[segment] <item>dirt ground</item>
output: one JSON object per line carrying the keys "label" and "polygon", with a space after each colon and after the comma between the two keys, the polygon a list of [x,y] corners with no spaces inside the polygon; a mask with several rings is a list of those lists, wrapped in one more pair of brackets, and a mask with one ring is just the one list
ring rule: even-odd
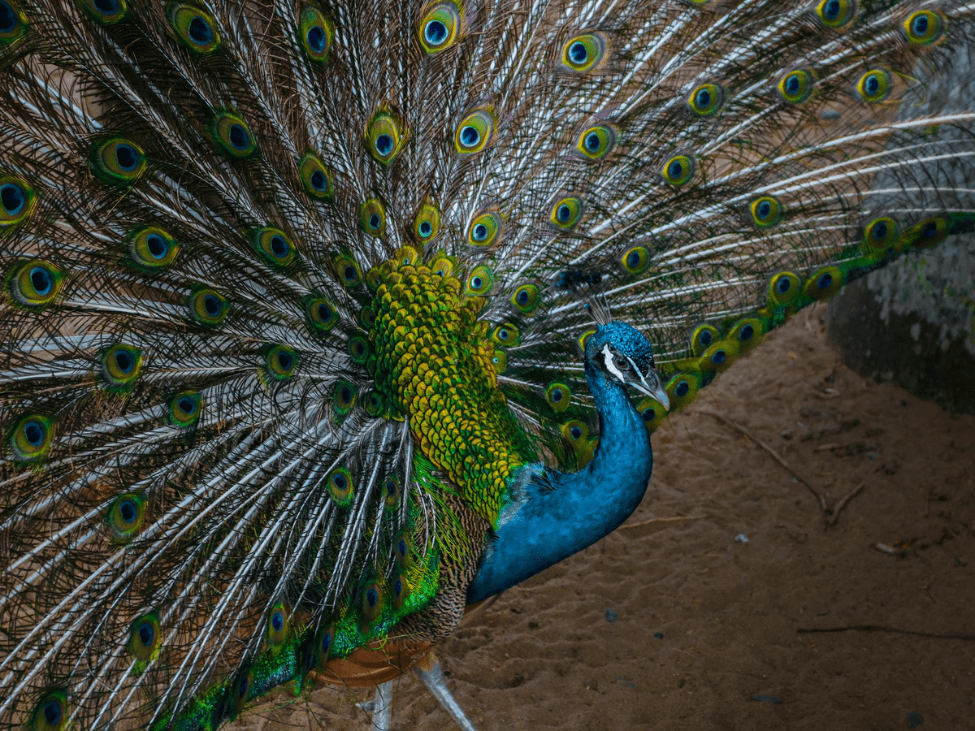
{"label": "dirt ground", "polygon": [[[669,419],[653,438],[655,469],[646,498],[624,527],[585,551],[504,594],[492,608],[458,631],[439,651],[452,689],[479,731],[570,729],[818,730],[975,729],[975,416],[952,415],[893,386],[867,382],[843,366],[825,339],[822,308],[803,313],[706,390],[688,410]],[[283,692],[245,713],[234,730],[321,729],[368,731],[369,716],[354,706],[354,693],[324,685],[300,700]],[[451,720],[414,677],[396,681],[393,729],[454,729]],[[814,489],[832,506],[856,491],[828,529]],[[774,450],[809,487],[744,433]]]}

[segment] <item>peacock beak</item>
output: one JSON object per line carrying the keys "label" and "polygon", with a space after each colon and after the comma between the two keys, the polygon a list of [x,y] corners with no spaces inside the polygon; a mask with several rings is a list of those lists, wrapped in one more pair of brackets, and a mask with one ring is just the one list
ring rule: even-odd
{"label": "peacock beak", "polygon": [[670,404],[669,397],[657,372],[651,368],[646,378],[640,373],[640,382],[631,382],[631,385],[643,394],[652,398],[661,404],[665,410],[669,410]]}

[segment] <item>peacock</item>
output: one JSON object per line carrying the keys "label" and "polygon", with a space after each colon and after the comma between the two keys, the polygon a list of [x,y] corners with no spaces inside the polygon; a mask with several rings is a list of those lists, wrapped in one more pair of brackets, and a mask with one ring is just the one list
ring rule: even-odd
{"label": "peacock", "polygon": [[[306,689],[315,679],[353,687],[377,685],[388,700],[391,680],[414,666],[465,729],[473,727],[449,695],[433,651],[471,608],[588,546],[620,526],[643,499],[652,471],[651,433],[791,315],[897,256],[975,229],[975,191],[940,173],[943,160],[975,181],[975,103],[952,113],[925,106],[928,79],[960,72],[955,60],[975,39],[975,4],[952,0],[0,0],[0,563],[0,726],[35,730],[217,729],[275,686]],[[389,713],[377,701],[375,724],[387,728]]]}

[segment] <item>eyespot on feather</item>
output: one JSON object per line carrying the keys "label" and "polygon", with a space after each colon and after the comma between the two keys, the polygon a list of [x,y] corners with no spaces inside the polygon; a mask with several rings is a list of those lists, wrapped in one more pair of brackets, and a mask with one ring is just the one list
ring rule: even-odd
{"label": "eyespot on feather", "polygon": [[128,263],[133,265],[141,271],[151,273],[164,269],[174,262],[180,250],[180,246],[168,232],[161,228],[154,226],[147,226],[132,231],[126,238],[128,253]]}
{"label": "eyespot on feather", "polygon": [[506,353],[502,351],[496,351],[491,358],[491,365],[494,372],[498,375],[502,374],[506,371],[508,362]]}
{"label": "eyespot on feather", "polygon": [[322,64],[326,63],[334,40],[334,25],[319,9],[311,5],[307,5],[302,8],[299,17],[298,37],[302,48],[307,58],[315,63]]}
{"label": "eyespot on feather", "polygon": [[469,295],[482,296],[488,293],[492,288],[494,281],[493,275],[490,268],[484,265],[481,265],[474,268],[467,279],[465,293]]}
{"label": "eyespot on feather", "polygon": [[359,612],[360,627],[367,627],[371,625],[378,619],[382,612],[385,604],[386,596],[385,588],[376,580],[365,582],[358,592],[359,602],[358,608]]}
{"label": "eyespot on feather", "polygon": [[54,441],[54,423],[52,419],[40,414],[29,414],[16,420],[7,435],[7,443],[13,462],[25,464],[34,464],[42,461],[47,455]]}
{"label": "eyespot on feather", "polygon": [[337,468],[330,473],[326,482],[326,487],[330,497],[339,507],[346,508],[351,506],[354,488],[351,472],[345,468]]}
{"label": "eyespot on feather", "polygon": [[20,178],[3,174],[0,178],[0,231],[7,227],[11,227],[23,222],[31,215],[36,205],[36,196],[33,188]]}
{"label": "eyespot on feather", "polygon": [[910,246],[923,249],[933,247],[944,241],[948,234],[949,226],[948,220],[943,217],[933,217],[924,220],[905,230],[903,235],[896,248],[900,251]]}
{"label": "eyespot on feather", "polygon": [[321,628],[315,635],[314,657],[316,666],[320,670],[326,670],[328,661],[332,656],[336,631],[335,623],[330,623]]}
{"label": "eyespot on feather", "polygon": [[636,405],[636,409],[643,419],[647,430],[652,433],[662,424],[667,414],[667,410],[655,400],[649,397],[643,397]]}
{"label": "eyespot on feather", "polygon": [[0,47],[10,47],[25,37],[29,27],[27,18],[17,3],[12,0],[0,0]]}
{"label": "eyespot on feather", "polygon": [[822,25],[832,30],[840,30],[848,28],[856,18],[857,12],[857,0],[822,0],[816,8],[816,16]]}
{"label": "eyespot on feather", "polygon": [[696,115],[702,117],[714,116],[723,106],[725,99],[725,93],[723,87],[719,84],[711,82],[705,82],[694,88],[688,96],[686,101],[689,109]]}
{"label": "eyespot on feather", "polygon": [[357,261],[349,254],[340,254],[333,259],[332,265],[339,281],[342,285],[348,288],[355,287],[361,284],[363,280],[360,267]]}
{"label": "eyespot on feather", "polygon": [[646,247],[641,246],[637,246],[631,248],[624,253],[620,260],[621,265],[626,272],[631,275],[639,275],[648,270],[650,261],[649,252]]}
{"label": "eyespot on feather", "polygon": [[815,76],[811,71],[804,69],[796,69],[786,73],[779,81],[777,87],[781,99],[790,104],[801,104],[807,101],[812,94],[815,82]]}
{"label": "eyespot on feather", "polygon": [[365,363],[370,354],[370,349],[368,341],[365,337],[355,335],[349,338],[347,345],[347,349],[353,362],[361,365]]}
{"label": "eyespot on feather", "polygon": [[722,372],[728,368],[738,357],[738,350],[736,340],[722,340],[715,343],[702,353],[699,362],[701,370],[705,372]]}
{"label": "eyespot on feather", "polygon": [[604,124],[590,127],[582,131],[578,138],[575,148],[577,154],[590,161],[597,161],[605,158],[615,149],[618,139],[618,133],[615,126]]}
{"label": "eyespot on feather", "polygon": [[935,45],[944,39],[947,25],[947,21],[944,16],[937,12],[929,10],[920,10],[909,14],[902,22],[901,30],[910,45],[917,46],[924,46]]}
{"label": "eyespot on feather", "polygon": [[373,197],[364,201],[360,208],[360,225],[363,231],[372,236],[381,238],[385,235],[386,227],[386,213],[384,205],[378,198]]}
{"label": "eyespot on feather", "polygon": [[577,339],[576,344],[580,352],[584,358],[586,351],[586,345],[589,338],[597,332],[594,330],[587,330],[580,335]]}
{"label": "eyespot on feather", "polygon": [[6,275],[6,288],[12,304],[32,311],[41,311],[57,300],[64,278],[60,269],[45,261],[37,259],[16,262]]}
{"label": "eyespot on feather", "polygon": [[554,382],[547,387],[545,392],[546,400],[551,408],[557,413],[563,412],[568,409],[571,403],[571,390],[568,385],[560,382]]}
{"label": "eyespot on feather", "polygon": [[283,602],[279,601],[272,606],[267,622],[265,637],[266,642],[272,656],[277,656],[283,648],[288,634],[289,610]]}
{"label": "eyespot on feather", "polygon": [[65,731],[68,727],[68,720],[70,713],[67,694],[64,690],[49,691],[39,700],[32,713],[29,727],[31,731]]}
{"label": "eyespot on feather", "polygon": [[257,151],[257,143],[246,121],[237,113],[230,111],[224,111],[215,115],[210,127],[210,135],[223,153],[234,159],[245,159],[254,155]]}
{"label": "eyespot on feather", "polygon": [[536,311],[541,302],[540,291],[538,286],[533,284],[523,284],[516,289],[510,300],[511,304],[522,314],[529,315]]}
{"label": "eyespot on feather", "polygon": [[146,663],[156,659],[162,644],[162,636],[158,613],[151,612],[134,620],[130,627],[128,647],[130,655],[139,661]]}
{"label": "eyespot on feather", "polygon": [[212,53],[220,47],[221,40],[213,16],[202,10],[191,5],[174,3],[169,8],[167,14],[170,25],[176,36],[184,47],[197,54],[204,55]]}
{"label": "eyespot on feather", "polygon": [[358,388],[351,382],[344,380],[340,380],[336,382],[333,392],[333,407],[337,415],[343,416],[349,413],[355,405],[358,393]]}
{"label": "eyespot on feather", "polygon": [[607,52],[608,44],[606,36],[600,32],[594,31],[576,36],[570,39],[564,44],[561,56],[561,65],[568,70],[579,73],[584,73],[596,70],[603,66],[608,56]]}
{"label": "eyespot on feather", "polygon": [[394,559],[398,567],[402,570],[408,570],[413,564],[412,535],[408,530],[403,530],[395,535],[392,542],[392,551]]}
{"label": "eyespot on feather", "polygon": [[393,256],[391,262],[395,261],[397,267],[408,267],[406,266],[417,267],[422,263],[422,257],[417,249],[408,245],[404,245],[395,251]]}
{"label": "eyespot on feather", "polygon": [[500,215],[497,211],[489,210],[475,217],[472,222],[468,230],[467,240],[469,245],[479,247],[487,247],[492,245],[497,241],[502,229],[502,220]]}
{"label": "eyespot on feather", "polygon": [[332,173],[322,161],[320,156],[313,152],[307,151],[299,162],[299,175],[303,188],[309,196],[318,200],[330,200],[334,193]]}
{"label": "eyespot on feather", "polygon": [[693,332],[691,338],[691,349],[695,356],[699,356],[716,342],[720,337],[720,331],[715,327],[708,324],[704,324],[697,327]]}
{"label": "eyespot on feather", "polygon": [[136,493],[124,493],[115,499],[105,515],[105,524],[113,539],[117,543],[124,543],[129,541],[138,534],[142,527],[146,513],[146,501],[143,495]]}
{"label": "eyespot on feather", "polygon": [[402,149],[406,139],[405,129],[400,119],[389,112],[381,111],[375,114],[368,124],[366,132],[366,147],[371,157],[387,167]]}
{"label": "eyespot on feather", "polygon": [[492,142],[495,130],[496,121],[492,113],[487,109],[476,109],[465,116],[457,126],[454,137],[455,148],[459,154],[470,154],[481,152]]}
{"label": "eyespot on feather", "polygon": [[422,243],[426,243],[436,238],[440,230],[440,213],[437,207],[431,201],[426,200],[419,208],[415,217],[412,231],[415,238]]}
{"label": "eyespot on feather", "polygon": [[452,257],[440,251],[429,264],[430,271],[436,276],[442,278],[444,285],[449,281],[459,284],[454,274],[457,267],[456,260]]}
{"label": "eyespot on feather", "polygon": [[569,445],[575,458],[576,466],[581,468],[593,460],[597,441],[589,438],[590,431],[587,423],[576,419],[564,423],[560,428],[560,433]]}
{"label": "eyespot on feather", "polygon": [[143,173],[148,165],[143,149],[133,141],[123,137],[114,136],[92,144],[89,158],[91,165],[92,172],[105,183],[122,186],[135,182]]}
{"label": "eyespot on feather", "polygon": [[840,290],[844,283],[843,272],[836,266],[825,266],[814,272],[804,284],[803,293],[810,298],[822,300],[830,298]]}
{"label": "eyespot on feather", "polygon": [[900,238],[900,226],[894,218],[884,216],[873,220],[865,228],[863,241],[861,246],[865,254],[871,255],[885,252],[889,249],[896,246]]}
{"label": "eyespot on feather", "polygon": [[757,318],[745,318],[736,323],[729,332],[728,339],[736,341],[739,352],[743,354],[760,343],[763,337],[765,330],[764,322]]}
{"label": "eyespot on feather", "polygon": [[138,380],[142,365],[142,352],[139,348],[119,343],[111,346],[103,352],[100,361],[100,374],[105,387],[111,389],[125,389],[130,387]]}
{"label": "eyespot on feather", "polygon": [[225,298],[213,289],[203,288],[195,291],[188,296],[187,305],[189,310],[190,318],[199,324],[209,327],[216,327],[224,321],[229,313],[229,304]]}
{"label": "eyespot on feather", "polygon": [[862,75],[856,85],[856,92],[863,101],[870,103],[879,103],[888,98],[893,88],[893,76],[884,69],[874,69]]}
{"label": "eyespot on feather", "polygon": [[184,429],[195,426],[199,421],[204,407],[204,403],[201,393],[194,391],[182,391],[171,398],[169,402],[169,419],[173,425]]}
{"label": "eyespot on feather", "polygon": [[776,225],[781,221],[783,209],[781,203],[775,196],[765,195],[754,199],[749,205],[749,210],[751,221],[755,227],[760,229],[772,227]]}
{"label": "eyespot on feather", "polygon": [[517,327],[509,323],[504,323],[495,327],[491,335],[491,340],[501,347],[516,347],[520,342],[520,333]]}
{"label": "eyespot on feather", "polygon": [[102,25],[108,26],[113,25],[125,19],[127,11],[127,7],[126,0],[79,0],[79,4],[87,15],[96,22]]}
{"label": "eyespot on feather", "polygon": [[263,260],[277,270],[285,270],[296,261],[296,252],[293,242],[287,234],[279,229],[271,227],[262,227],[251,230],[250,236],[253,247]]}
{"label": "eyespot on feather", "polygon": [[661,176],[666,183],[674,187],[679,187],[684,185],[690,181],[694,176],[696,171],[697,165],[696,161],[692,156],[684,154],[678,154],[668,159],[663,165],[660,171]]}
{"label": "eyespot on feather", "polygon": [[383,415],[386,410],[386,405],[382,395],[376,391],[372,391],[363,395],[362,401],[364,411],[371,417],[379,417]]}
{"label": "eyespot on feather", "polygon": [[558,200],[552,208],[549,218],[549,222],[560,230],[566,231],[570,230],[576,226],[582,217],[584,210],[582,201],[579,197],[569,197]]}
{"label": "eyespot on feather", "polygon": [[244,708],[248,700],[252,698],[255,678],[254,672],[248,663],[244,663],[237,671],[226,687],[222,708],[214,707],[214,728],[224,720],[235,720]]}
{"label": "eyespot on feather", "polygon": [[287,345],[279,344],[272,347],[266,352],[264,365],[269,375],[274,379],[280,381],[284,381],[292,377],[296,371],[300,360],[297,351]]}
{"label": "eyespot on feather", "polygon": [[696,398],[700,388],[700,383],[697,377],[691,374],[685,373],[680,373],[671,378],[665,389],[671,404],[671,412],[678,410],[693,402]]}
{"label": "eyespot on feather", "polygon": [[320,334],[324,334],[331,330],[339,320],[339,313],[329,299],[322,297],[312,297],[305,300],[305,305],[306,321],[312,330]]}
{"label": "eyespot on feather", "polygon": [[461,4],[449,0],[444,2],[437,2],[430,5],[423,12],[417,26],[417,35],[422,49],[428,54],[440,53],[456,44],[463,27],[464,11]]}
{"label": "eyespot on feather", "polygon": [[389,585],[389,595],[392,600],[392,605],[394,610],[400,610],[405,604],[411,594],[411,589],[406,572],[399,570],[395,570],[390,578]]}
{"label": "eyespot on feather", "polygon": [[789,272],[781,272],[772,277],[769,287],[769,303],[774,306],[786,306],[794,302],[801,292],[801,283],[799,278],[796,274]]}
{"label": "eyespot on feather", "polygon": [[387,509],[394,510],[399,507],[402,489],[400,479],[397,475],[389,475],[383,482],[382,491],[384,504]]}

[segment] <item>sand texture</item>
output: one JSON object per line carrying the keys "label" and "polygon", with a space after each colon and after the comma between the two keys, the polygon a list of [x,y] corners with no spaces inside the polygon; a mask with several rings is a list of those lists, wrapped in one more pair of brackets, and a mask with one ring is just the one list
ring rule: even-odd
{"label": "sand texture", "polygon": [[[654,436],[655,469],[646,498],[624,527],[592,547],[503,595],[492,608],[459,630],[439,651],[454,693],[480,731],[563,729],[827,730],[975,729],[975,417],[954,415],[894,387],[867,382],[843,366],[826,341],[820,308],[801,314],[702,393],[696,404],[667,421]],[[367,731],[370,717],[352,704],[373,694],[322,686],[299,699],[282,691],[245,713],[233,730],[325,729]],[[410,675],[395,683],[393,729],[456,729],[420,683]],[[828,529],[815,489],[830,507],[856,491]],[[740,430],[774,450],[808,486]],[[882,627],[804,634],[802,628]]]}

